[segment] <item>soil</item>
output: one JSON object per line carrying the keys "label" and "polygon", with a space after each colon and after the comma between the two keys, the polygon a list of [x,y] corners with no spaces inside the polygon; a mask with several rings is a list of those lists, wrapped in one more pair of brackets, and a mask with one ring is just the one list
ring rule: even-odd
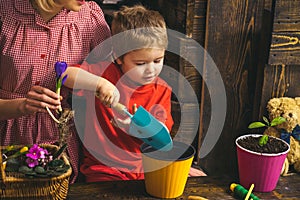
{"label": "soil", "polygon": [[271,137],[269,137],[267,144],[263,145],[265,146],[261,146],[260,147],[259,142],[260,137],[255,137],[249,136],[251,137],[247,137],[238,141],[238,144],[246,149],[256,152],[261,153],[280,153],[285,151],[288,149],[288,145],[287,145],[283,142],[275,138]]}

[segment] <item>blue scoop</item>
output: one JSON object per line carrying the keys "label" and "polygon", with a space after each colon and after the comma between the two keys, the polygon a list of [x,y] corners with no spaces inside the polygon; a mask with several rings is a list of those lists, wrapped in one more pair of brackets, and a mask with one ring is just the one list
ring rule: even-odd
{"label": "blue scoop", "polygon": [[172,149],[173,147],[173,143],[169,132],[166,126],[154,117],[146,110],[141,106],[140,105],[134,115],[128,112],[127,108],[123,105],[119,104],[113,108],[120,112],[124,113],[131,118],[131,121],[129,130],[129,134],[135,137],[140,139],[144,142],[156,149],[159,150],[164,151],[168,151]]}

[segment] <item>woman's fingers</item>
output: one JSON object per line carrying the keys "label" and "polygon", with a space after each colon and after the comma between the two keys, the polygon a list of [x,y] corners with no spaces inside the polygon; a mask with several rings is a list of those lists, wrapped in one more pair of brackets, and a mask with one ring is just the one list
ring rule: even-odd
{"label": "woman's fingers", "polygon": [[30,94],[35,95],[35,94],[42,95],[42,96],[47,97],[54,100],[59,100],[60,98],[60,96],[51,90],[50,89],[39,86],[33,86],[29,92]]}
{"label": "woman's fingers", "polygon": [[60,104],[57,105],[57,104],[48,103],[42,100],[37,100],[29,98],[27,98],[26,101],[26,105],[28,105],[30,107],[38,109],[42,109],[46,108],[46,106],[51,109],[55,109],[54,110],[58,109]]}
{"label": "woman's fingers", "polygon": [[51,109],[58,109],[61,103],[60,102],[60,96],[54,92],[46,88],[39,86],[33,86],[29,92],[27,94],[26,104],[28,105],[28,108],[30,108],[34,110],[41,108],[49,107]]}

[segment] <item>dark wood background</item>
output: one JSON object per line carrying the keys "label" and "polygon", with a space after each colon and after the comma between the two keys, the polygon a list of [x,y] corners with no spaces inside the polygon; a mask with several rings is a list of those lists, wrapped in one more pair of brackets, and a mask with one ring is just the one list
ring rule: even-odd
{"label": "dark wood background", "polygon": [[266,105],[268,99],[275,97],[289,96],[292,97],[300,96],[299,78],[300,68],[300,45],[299,41],[300,37],[300,16],[299,12],[300,4],[300,0],[277,0],[274,6],[274,16],[273,27],[271,35],[271,41],[270,50],[267,62],[264,67],[264,79],[262,87],[262,93],[260,113],[265,113],[263,105]]}
{"label": "dark wood background", "polygon": [[[237,171],[237,165],[234,141],[236,137],[246,133],[248,123],[252,120],[254,107],[256,85],[259,56],[268,46],[261,47],[261,41],[264,6],[264,0],[243,1],[235,0],[231,1],[209,0],[180,0],[178,1],[158,1],[158,10],[164,14],[170,28],[184,33],[189,37],[195,40],[205,48],[214,61],[219,70],[225,86],[227,101],[227,109],[225,123],[221,135],[213,149],[206,157],[202,158],[197,157],[195,161],[197,165],[201,166],[208,174],[231,174],[236,175]],[[194,144],[199,150],[206,135],[207,129],[210,124],[211,110],[211,100],[204,81],[201,76],[186,63],[179,62],[178,69],[186,78],[190,82],[198,96],[200,111],[200,123],[197,137]],[[186,105],[190,103],[188,97],[182,97]],[[213,74],[208,74],[207,78],[211,79],[215,78]],[[209,92],[218,93],[218,87],[214,90]]]}
{"label": "dark wood background", "polygon": [[[166,64],[171,66],[187,79],[197,95],[198,102],[194,102],[189,96],[182,92],[185,88],[173,73],[167,73],[166,78],[173,80],[177,84],[173,89],[178,95],[173,97],[172,107],[175,124],[171,134],[176,135],[178,127],[183,125],[187,131],[196,131],[188,128],[200,123],[193,145],[198,149],[195,164],[201,167],[210,175],[228,174],[237,176],[237,165],[235,145],[235,139],[239,136],[249,132],[247,127],[250,122],[260,120],[262,116],[267,114],[265,107],[268,100],[273,97],[290,96],[299,96],[299,69],[300,56],[299,45],[300,16],[299,12],[300,0],[254,0],[250,1],[232,0],[180,0],[174,1],[162,0],[144,1],[139,2],[162,13],[166,20],[168,28],[181,32],[189,38],[194,40],[204,47],[216,64],[223,80],[226,92],[227,104],[226,118],[220,138],[210,153],[205,157],[200,159],[199,150],[205,137],[210,122],[211,112],[211,100],[204,81],[193,65],[170,52],[166,54]],[[182,118],[180,113],[199,108],[199,122],[192,118]],[[212,80],[216,78],[212,73],[207,76]],[[193,51],[193,47],[189,48],[185,47],[184,51]],[[183,103],[179,106],[178,99]],[[218,93],[218,87],[213,92]]]}

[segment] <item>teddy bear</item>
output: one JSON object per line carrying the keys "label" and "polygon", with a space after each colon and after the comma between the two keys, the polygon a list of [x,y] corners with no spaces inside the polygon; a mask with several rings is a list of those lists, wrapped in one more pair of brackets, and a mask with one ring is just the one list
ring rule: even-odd
{"label": "teddy bear", "polygon": [[266,129],[267,134],[280,138],[284,139],[286,141],[290,144],[290,150],[285,161],[281,175],[287,175],[290,166],[294,165],[293,166],[296,172],[300,173],[300,97],[293,98],[289,97],[281,97],[277,98],[273,98],[268,101],[267,106],[267,110],[269,114],[269,119],[271,120],[275,118],[280,116],[285,118],[286,122],[282,123],[271,130]]}

